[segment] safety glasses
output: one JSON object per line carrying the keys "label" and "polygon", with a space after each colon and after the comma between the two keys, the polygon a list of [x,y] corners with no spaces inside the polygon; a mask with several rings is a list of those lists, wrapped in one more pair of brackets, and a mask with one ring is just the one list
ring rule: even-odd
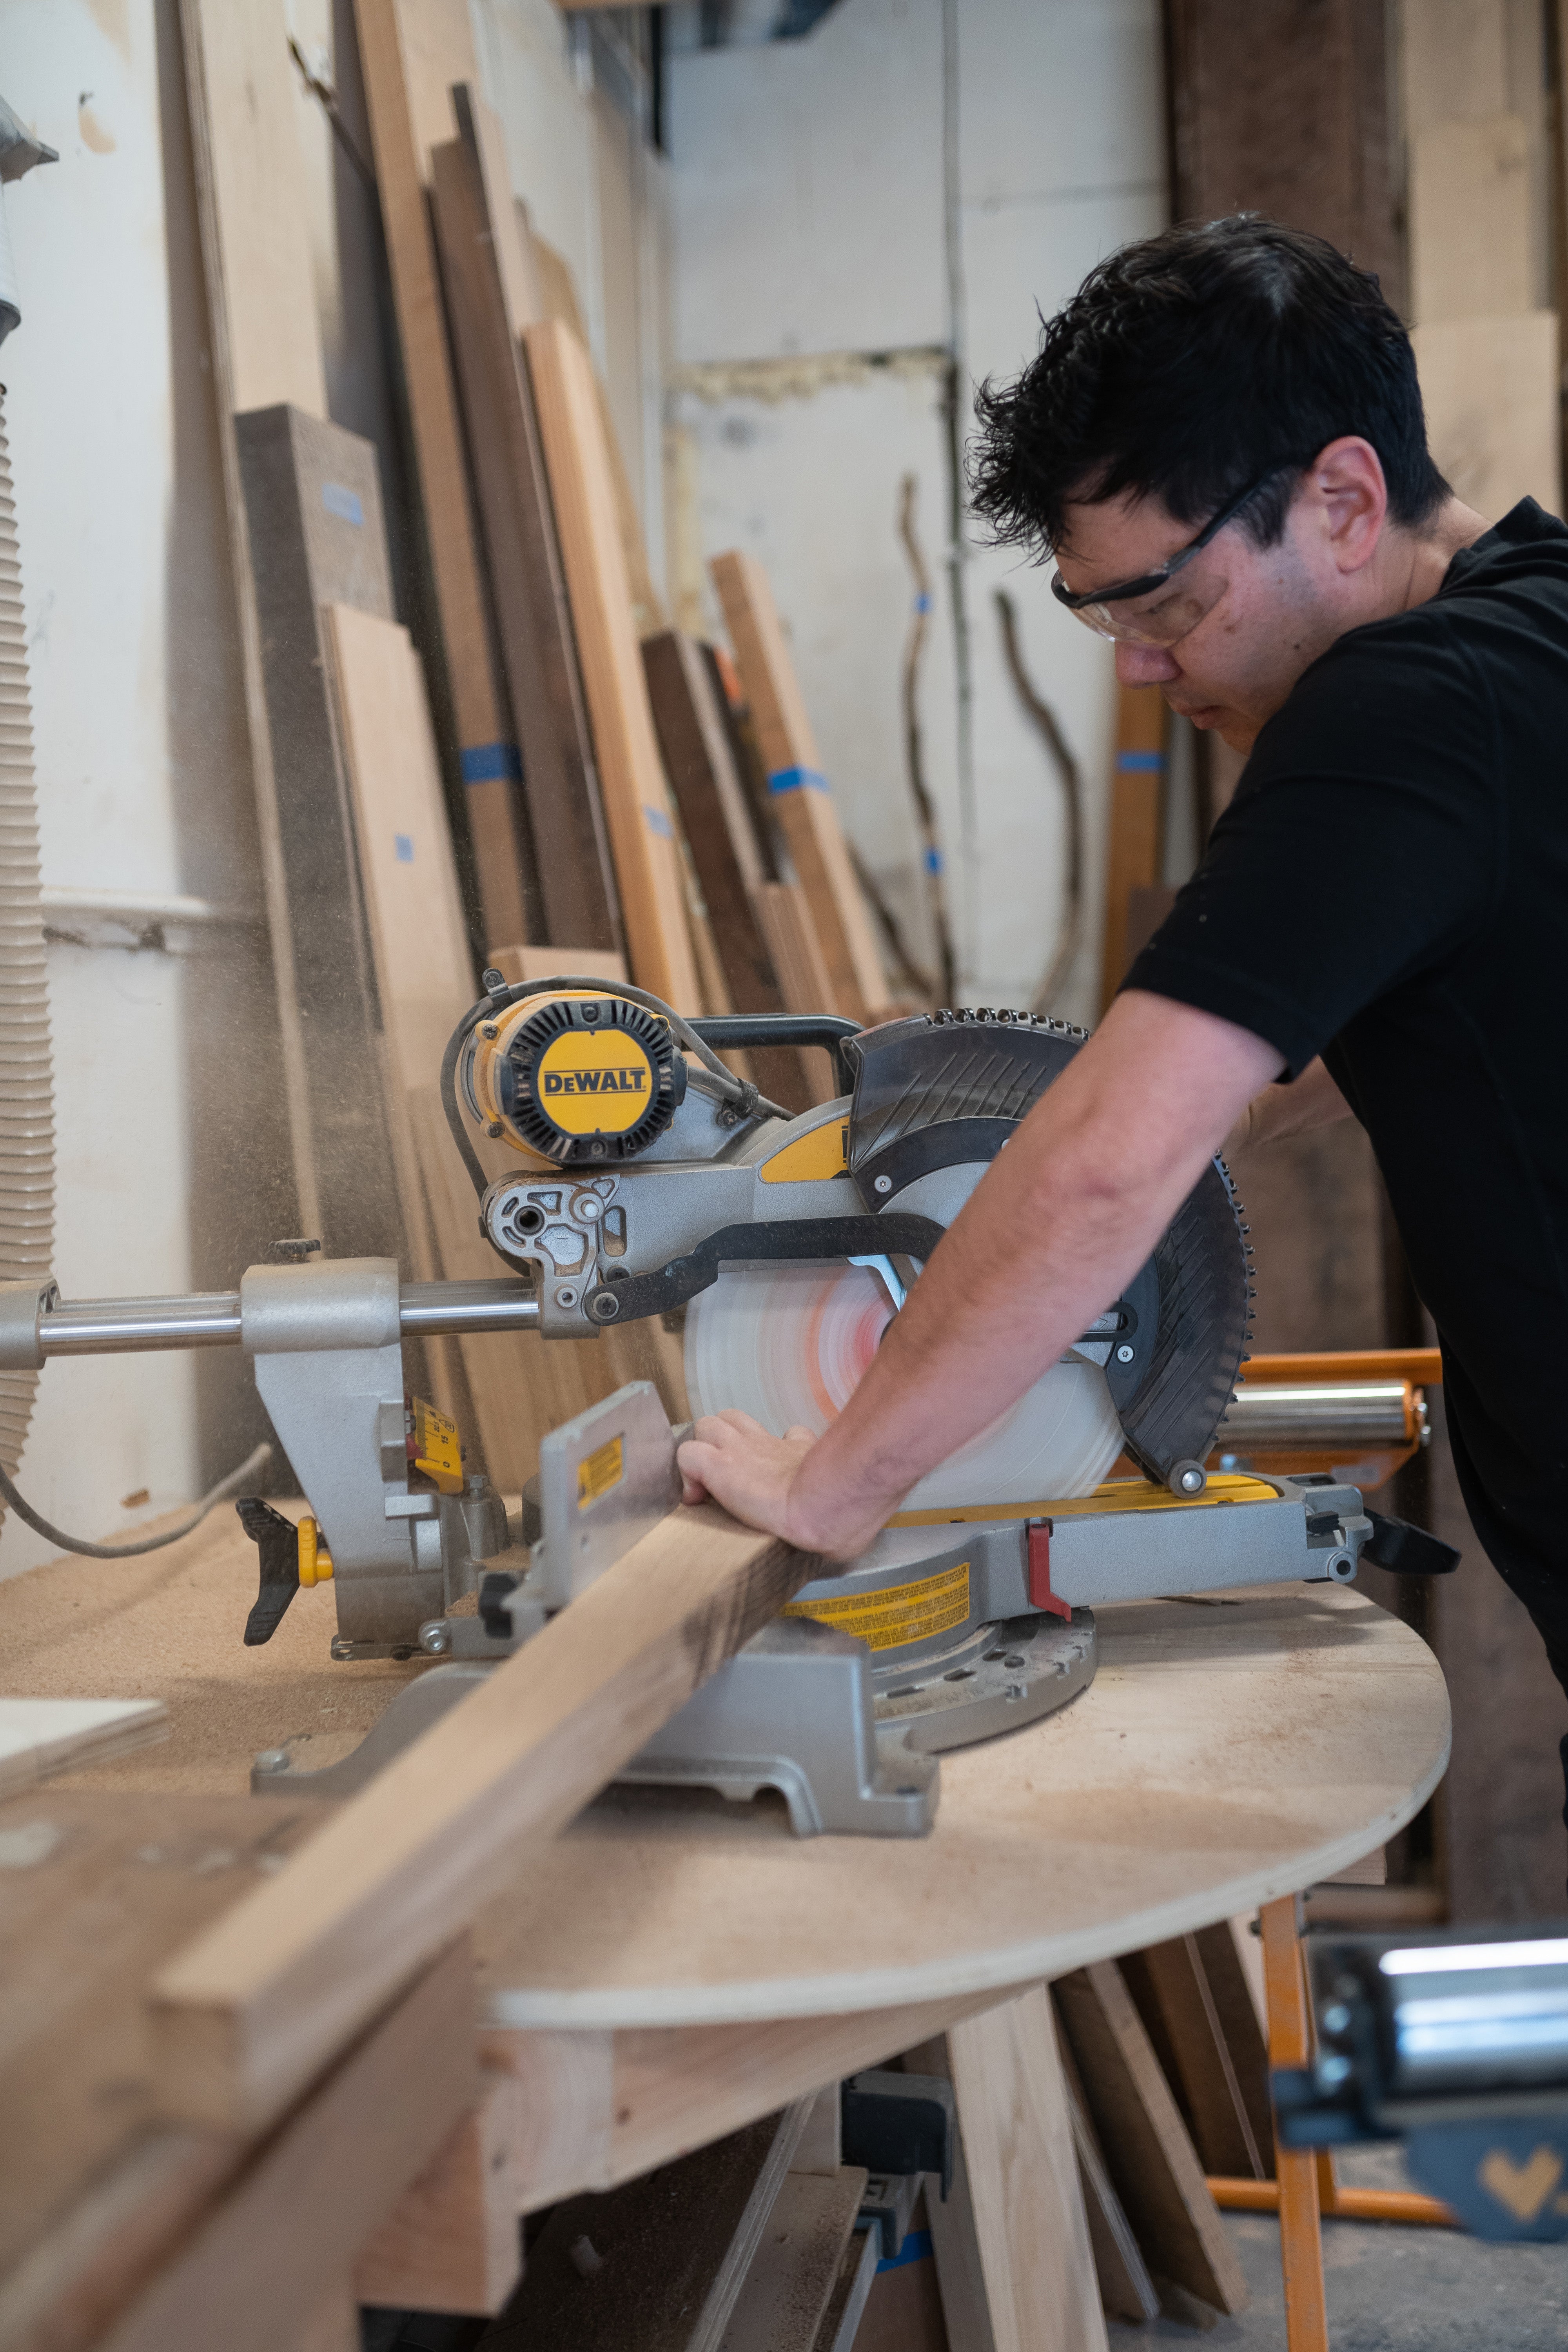
{"label": "safety glasses", "polygon": [[1212,518],[1197,536],[1162,564],[1136,578],[1084,593],[1070,592],[1058,571],[1051,581],[1054,597],[1096,633],[1110,639],[1162,646],[1171,646],[1191,632],[1219,601],[1230,583],[1223,568],[1213,569],[1204,579],[1179,578],[1194,557],[1204,551],[1282,468],[1276,465],[1252,481]]}

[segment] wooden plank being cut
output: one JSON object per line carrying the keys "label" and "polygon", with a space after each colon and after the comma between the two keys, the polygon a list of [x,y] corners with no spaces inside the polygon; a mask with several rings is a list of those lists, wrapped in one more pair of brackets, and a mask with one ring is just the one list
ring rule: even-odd
{"label": "wooden plank being cut", "polygon": [[356,26],[427,543],[487,939],[512,944],[529,936],[524,876],[530,851],[521,802],[516,735],[499,670],[481,576],[453,380],[396,0],[355,0]]}
{"label": "wooden plank being cut", "polygon": [[701,997],[687,920],[681,862],[634,625],[630,591],[616,520],[603,426],[587,352],[569,328],[552,320],[529,329],[525,340],[573,613],[617,882],[628,956],[636,982],[682,1012],[700,1010]]}
{"label": "wooden plank being cut", "polygon": [[1168,711],[1158,688],[1119,686],[1111,787],[1102,953],[1101,1009],[1108,1007],[1127,971],[1131,895],[1136,889],[1152,887],[1160,881]]}
{"label": "wooden plank being cut", "polygon": [[169,1737],[168,1711],[161,1701],[0,1696],[0,1796],[8,1795],[56,1774],[89,1763],[100,1763]]}
{"label": "wooden plank being cut", "polygon": [[768,776],[773,802],[819,939],[835,994],[829,1009],[865,1023],[884,1011],[889,996],[869,914],[855,874],[765,572],[754,557],[737,550],[714,557],[710,568],[721,604]]}
{"label": "wooden plank being cut", "polygon": [[160,2082],[171,2111],[195,2119],[255,2128],[279,2115],[479,1906],[526,1845],[560,1829],[725,1660],[768,1621],[817,1570],[817,1562],[706,1506],[675,1510],[456,1708],[335,1813],[311,1842],[155,1979],[152,2021]]}
{"label": "wooden plank being cut", "polygon": [[1235,2313],[1248,2300],[1240,2266],[1164,2076],[1117,1965],[1105,1961],[1058,1979],[1052,1991],[1108,2168],[1152,2276],[1172,2282],[1216,2309]]}
{"label": "wooden plank being cut", "polygon": [[[1265,2179],[1267,2168],[1225,2035],[1195,1937],[1189,1935],[1125,1956],[1121,1963],[1123,1978],[1184,2116],[1205,2174],[1234,2178]],[[1226,1930],[1226,1946],[1235,1955]]]}
{"label": "wooden plank being cut", "polygon": [[[704,650],[680,631],[669,630],[643,642],[642,654],[660,746],[701,890],[732,1009],[739,1013],[784,1013],[787,1006],[762,927],[756,899],[768,879]],[[791,1050],[752,1048],[750,1052],[751,1071],[763,1093],[795,1109],[809,1099],[798,1055]]]}
{"label": "wooden plank being cut", "polygon": [[784,2184],[811,2104],[805,2099],[607,2194],[573,2198],[558,2207],[530,2251],[523,2284],[484,2340],[485,2352],[717,2352],[755,2252]]}
{"label": "wooden plank being cut", "polygon": [[[453,337],[503,660],[519,734],[523,780],[548,939],[614,952],[619,944],[614,880],[531,383],[510,321],[504,274],[519,277],[515,212],[509,198],[499,219],[491,216],[476,141],[463,138],[437,148],[432,159],[434,201]],[[466,94],[461,113],[474,131],[488,111]]]}

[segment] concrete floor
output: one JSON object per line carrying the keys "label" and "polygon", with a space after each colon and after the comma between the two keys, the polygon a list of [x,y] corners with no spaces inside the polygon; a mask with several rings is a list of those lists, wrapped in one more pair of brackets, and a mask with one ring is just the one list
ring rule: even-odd
{"label": "concrete floor", "polygon": [[[1568,2246],[1491,2245],[1452,2231],[1331,2221],[1324,2225],[1325,2278],[1331,2352],[1556,2352],[1568,2346]],[[1237,2318],[1220,2317],[1203,2335],[1166,2318],[1142,2328],[1112,2324],[1109,2333],[1119,2352],[1165,2341],[1201,2345],[1207,2352],[1282,2352],[1286,2345],[1277,2222],[1266,2217],[1232,2214],[1226,2217],[1253,2300]],[[1400,2189],[1410,2184],[1398,2149],[1374,2149],[1340,2158],[1340,2177],[1349,2185]]]}

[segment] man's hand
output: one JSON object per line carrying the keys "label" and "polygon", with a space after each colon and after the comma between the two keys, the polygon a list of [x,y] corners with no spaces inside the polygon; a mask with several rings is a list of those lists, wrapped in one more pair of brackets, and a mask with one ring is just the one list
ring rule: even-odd
{"label": "man's hand", "polygon": [[684,1503],[694,1504],[711,1497],[746,1524],[774,1534],[803,1549],[842,1559],[858,1556],[880,1530],[880,1520],[869,1525],[827,1524],[809,1511],[798,1475],[816,1439],[803,1425],[791,1428],[782,1439],[773,1437],[746,1412],[732,1409],[699,1420],[692,1436],[678,1449]]}

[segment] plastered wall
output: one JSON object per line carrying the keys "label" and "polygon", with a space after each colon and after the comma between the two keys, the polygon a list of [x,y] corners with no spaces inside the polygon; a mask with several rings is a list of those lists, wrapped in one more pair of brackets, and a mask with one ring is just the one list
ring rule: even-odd
{"label": "plastered wall", "polygon": [[941,810],[968,1002],[1027,1003],[1049,959],[1061,901],[1063,838],[1059,789],[1006,674],[994,595],[1003,586],[1016,598],[1030,673],[1066,728],[1090,784],[1090,917],[1073,980],[1055,1009],[1085,1019],[1093,1009],[1099,925],[1092,885],[1113,707],[1110,652],[1051,604],[1046,576],[963,539],[950,558],[952,471],[942,352],[956,350],[963,427],[973,380],[1013,373],[1035,347],[1037,306],[1048,316],[1103,253],[1163,224],[1165,178],[1156,0],[842,0],[805,42],[680,51],[669,58],[668,110],[675,318],[668,536],[675,601],[688,624],[716,625],[703,560],[731,543],[750,547],[770,568],[847,825],[915,938],[922,938],[916,845],[904,778],[898,686],[912,585],[895,528],[901,476],[917,477],[919,526],[938,585],[921,698],[928,767]]}

